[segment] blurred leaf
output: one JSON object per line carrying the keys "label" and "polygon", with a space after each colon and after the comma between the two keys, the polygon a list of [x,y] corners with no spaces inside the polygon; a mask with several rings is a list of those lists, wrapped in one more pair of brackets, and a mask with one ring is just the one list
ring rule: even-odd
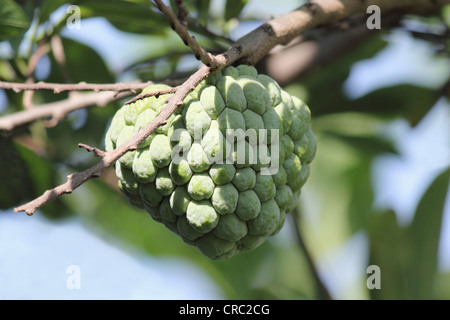
{"label": "blurred leaf", "polygon": [[[71,82],[79,82],[84,81],[88,83],[115,83],[115,78],[112,73],[108,68],[102,57],[94,50],[92,48],[81,43],[67,38],[62,38],[63,46],[66,58],[66,63]],[[52,55],[51,58],[51,70],[50,77],[46,80],[50,82],[64,82],[59,64],[56,61]]]}
{"label": "blurred leaf", "polygon": [[138,0],[134,1],[120,0],[98,0],[94,1],[88,0],[79,0],[75,3],[80,6],[82,18],[97,17],[104,17],[116,27],[123,31],[132,33],[155,34],[161,34],[169,30],[169,25],[166,19],[156,11],[151,9],[156,7],[151,1],[146,1]]}
{"label": "blurred leaf", "polygon": [[314,122],[314,130],[334,134],[338,134],[348,136],[371,136],[378,135],[383,131],[384,119],[375,116],[371,114],[367,114],[362,112],[344,112],[340,113],[336,113],[319,116],[315,116],[313,120]]}
{"label": "blurred leaf", "polygon": [[0,79],[7,81],[14,81],[15,77],[16,79],[16,74],[13,68],[9,62],[4,60],[0,60]]}
{"label": "blurred leaf", "polygon": [[371,155],[372,156],[378,155],[381,153],[397,153],[396,149],[393,142],[383,138],[374,136],[370,137],[358,136],[354,136],[338,134],[334,134],[334,136],[344,141],[348,144],[356,148],[362,153],[367,156]]}
{"label": "blurred leaf", "polygon": [[[317,70],[302,80],[302,84],[308,89],[309,94],[308,99],[308,103],[311,107],[312,114],[315,116],[345,112],[356,112],[373,114],[380,117],[389,118],[401,116],[408,120],[412,125],[416,125],[434,105],[437,99],[437,94],[436,90],[409,84],[400,84],[378,89],[354,100],[346,96],[342,85],[346,80],[349,75],[352,65],[358,61],[371,58],[378,52],[385,47],[386,43],[379,35],[377,35],[366,40],[354,50],[347,53],[324,68]],[[331,101],[329,97],[333,97]]]}
{"label": "blurred leaf", "polygon": [[208,23],[210,4],[210,0],[193,0],[194,4],[194,7],[197,8],[198,12],[198,17],[197,21],[201,24],[205,26],[207,26],[207,21]]}
{"label": "blurred leaf", "polygon": [[308,92],[308,104],[310,105],[313,116],[317,116],[330,113],[348,111],[348,104],[350,100],[344,93],[342,85],[350,74],[350,69],[355,62],[373,57],[378,52],[384,48],[388,44],[380,36],[374,35],[363,42],[353,50],[347,53],[326,66],[311,73],[301,80],[301,84],[304,85]]}
{"label": "blurred leaf", "polygon": [[[298,248],[297,243],[289,242],[277,239],[283,235],[279,234],[274,238],[269,238],[269,242],[275,243],[279,241],[278,245],[271,245],[268,250],[264,253],[264,257],[257,268],[252,281],[244,280],[252,287],[251,296],[252,299],[265,300],[269,299],[282,300],[309,300],[317,298],[315,283],[306,260],[302,252]],[[286,221],[285,229],[291,229],[290,221]],[[290,233],[292,230],[285,230]]]}
{"label": "blurred leaf", "polygon": [[0,0],[0,41],[8,39],[23,33],[28,29],[30,22],[27,16],[20,6],[16,4],[13,0]]}
{"label": "blurred leaf", "polygon": [[229,20],[233,18],[238,17],[241,12],[245,6],[247,4],[248,0],[227,0],[225,6],[225,20]]}
{"label": "blurred leaf", "polygon": [[0,181],[3,181],[0,184],[0,209],[8,209],[32,198],[33,194],[28,169],[25,162],[24,162],[16,148],[15,144],[8,138],[4,138],[0,136],[0,148],[1,152],[0,161]]}
{"label": "blurred leaf", "polygon": [[439,274],[435,282],[436,286],[435,295],[438,299],[443,300],[450,300],[450,272],[448,272],[443,274]]}
{"label": "blurred leaf", "polygon": [[358,150],[365,156],[374,156],[383,153],[397,153],[394,143],[386,137],[384,133],[385,129],[384,127],[385,123],[383,119],[367,113],[359,112],[344,112],[325,115],[314,118],[314,127],[316,131],[320,131],[325,134],[330,135],[339,139],[354,147]]}
{"label": "blurred leaf", "polygon": [[46,21],[50,18],[50,15],[63,5],[69,5],[66,0],[47,0],[43,1],[41,0],[40,3],[36,3],[36,1],[32,1],[35,2],[39,9],[39,21],[42,23]]}
{"label": "blurred leaf", "polygon": [[[331,135],[322,134],[317,131],[317,150],[315,159],[311,164],[310,176],[302,191],[300,202],[312,220],[311,227],[303,228],[305,241],[309,243],[314,254],[320,254],[332,250],[342,244],[358,229],[356,221],[350,224],[351,207],[354,200],[353,192],[360,187],[357,176],[362,175],[361,170],[367,170],[367,158],[361,157],[361,153],[355,148]],[[371,203],[363,204],[358,204],[359,210],[356,214],[365,216],[371,209]],[[370,185],[364,185],[362,192],[372,192]]]}
{"label": "blurred leaf", "polygon": [[450,27],[450,4],[446,4],[442,9],[442,16],[444,20],[448,27]]}
{"label": "blurred leaf", "polygon": [[370,252],[369,265],[377,265],[380,269],[381,288],[370,290],[371,299],[384,300],[410,299],[411,295],[410,291],[411,281],[408,277],[407,271],[410,266],[411,256],[411,247],[405,229],[400,227],[397,222],[395,212],[390,211],[377,214],[374,218],[369,235],[370,241]]}
{"label": "blurred leaf", "polygon": [[418,206],[413,220],[408,230],[411,240],[411,244],[414,249],[414,253],[410,268],[410,277],[415,280],[411,282],[413,299],[433,299],[433,286],[437,270],[439,241],[445,202],[450,180],[450,169],[447,169],[437,177],[425,193]]}
{"label": "blurred leaf", "polygon": [[379,89],[349,103],[347,109],[364,112],[368,112],[380,115],[395,116],[402,116],[410,122],[413,126],[419,123],[422,118],[426,115],[436,102],[437,98],[437,95],[435,90],[407,84],[393,86]]}
{"label": "blurred leaf", "polygon": [[438,249],[444,204],[449,185],[450,169],[447,169],[436,178],[425,193],[418,206],[412,223],[406,227],[398,226],[394,212],[383,213],[377,216],[371,226],[370,239],[370,264],[378,265],[381,270],[381,290],[371,290],[372,297],[376,299],[435,299],[434,292],[437,275]]}
{"label": "blurred leaf", "polygon": [[[196,20],[196,22],[202,25],[206,26],[208,21],[209,15],[210,4],[210,0],[185,0],[184,3],[185,7],[188,12],[190,17]],[[170,5],[173,11],[178,15],[177,5],[175,0],[170,0]]]}
{"label": "blurred leaf", "polygon": [[[16,147],[25,165],[27,176],[28,174],[29,184],[23,188],[31,188],[32,192],[31,200],[43,194],[48,189],[54,188],[58,183],[57,173],[52,163],[48,160],[38,156],[32,151],[21,145],[16,144]],[[64,205],[61,199],[56,199],[43,206],[40,210],[47,218],[63,218],[72,215],[72,211]],[[24,194],[28,194],[25,191]]]}
{"label": "blurred leaf", "polygon": [[115,103],[104,107],[95,107],[77,111],[70,114],[56,126],[46,130],[50,154],[55,162],[60,162],[71,165],[73,170],[82,170],[98,162],[98,158],[93,157],[91,153],[87,153],[85,150],[78,147],[78,143],[83,143],[103,149],[104,147],[104,134],[108,124],[118,107]]}
{"label": "blurred leaf", "polygon": [[[351,234],[355,233],[362,230],[366,231],[369,228],[370,218],[373,213],[372,206],[374,198],[374,192],[371,186],[372,176],[371,178],[372,169],[370,160],[365,161],[363,159],[359,164],[352,168],[352,170],[348,172],[350,200],[348,204],[348,218],[349,230]],[[362,154],[365,151],[360,150]]]}
{"label": "blurred leaf", "polygon": [[360,112],[342,112],[314,117],[312,124],[317,140],[317,154],[311,165],[311,174],[302,194],[302,202],[308,203],[314,199],[317,203],[311,204],[312,208],[306,208],[319,224],[321,232],[314,233],[315,228],[307,228],[306,233],[310,243],[315,247],[313,252],[319,252],[330,250],[335,246],[345,242],[349,237],[360,231],[366,231],[369,227],[371,215],[374,213],[373,209],[374,191],[372,187],[372,161],[374,157],[387,152],[397,153],[393,142],[385,138],[384,126],[386,122],[381,118],[373,115]]}
{"label": "blurred leaf", "polygon": [[26,14],[30,21],[33,19],[35,13],[35,9],[42,5],[42,2],[43,4],[44,0],[13,0],[15,1],[17,5],[19,5],[25,14]]}

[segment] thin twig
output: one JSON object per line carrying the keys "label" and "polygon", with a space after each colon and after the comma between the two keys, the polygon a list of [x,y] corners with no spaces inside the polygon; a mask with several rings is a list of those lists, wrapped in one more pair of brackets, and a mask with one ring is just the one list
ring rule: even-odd
{"label": "thin twig", "polygon": [[105,156],[106,152],[99,149],[95,147],[92,147],[86,144],[80,143],[78,145],[79,148],[83,148],[87,150],[89,152],[93,152],[96,157],[104,158],[103,157]]}
{"label": "thin twig", "polygon": [[[36,68],[37,64],[41,57],[48,53],[50,48],[48,44],[48,39],[44,37],[41,41],[37,49],[31,56],[28,62],[26,73],[26,79],[25,84],[33,84],[35,81],[33,74]],[[34,91],[30,90],[24,91],[23,100],[23,105],[25,109],[30,109],[33,107],[32,98],[33,100]]]}
{"label": "thin twig", "polygon": [[208,53],[205,49],[200,46],[195,37],[190,35],[187,28],[184,24],[180,22],[176,16],[170,8],[164,4],[162,0],[155,0],[155,2],[161,12],[167,17],[170,22],[173,29],[180,37],[183,41],[193,52],[196,58],[204,63],[206,66],[211,67],[212,70],[215,71],[218,64],[216,60],[212,54]]}
{"label": "thin twig", "polygon": [[10,131],[19,126],[41,119],[51,118],[47,123],[50,127],[56,125],[64,116],[73,111],[94,105],[99,106],[104,106],[114,101],[130,95],[130,93],[122,92],[116,96],[113,92],[88,93],[84,94],[73,92],[69,98],[60,101],[44,104],[28,110],[25,110],[1,117],[0,120],[0,130]]}
{"label": "thin twig", "polygon": [[51,46],[54,57],[60,68],[61,73],[65,83],[70,83],[72,82],[70,77],[66,63],[66,58],[65,56],[63,44],[60,36],[56,34],[55,34],[51,36],[50,41]]}
{"label": "thin twig", "polygon": [[216,40],[220,40],[228,44],[233,44],[234,42],[232,39],[222,34],[219,34],[212,31],[208,28],[202,24],[201,24],[195,19],[188,17],[187,16],[186,20],[191,29],[192,30],[200,34],[202,34],[208,37]]}
{"label": "thin twig", "polygon": [[95,84],[82,82],[75,84],[50,83],[44,82],[40,82],[29,84],[25,83],[9,82],[0,81],[0,88],[3,89],[14,90],[15,92],[19,92],[25,90],[45,90],[52,91],[55,93],[60,93],[70,91],[93,91],[97,92],[104,91],[108,91],[121,92],[128,91],[134,94],[148,86],[154,83],[150,81],[143,83],[142,82],[128,83],[100,84]]}
{"label": "thin twig", "polygon": [[311,255],[306,245],[300,230],[298,214],[295,209],[291,214],[293,222],[294,233],[296,234],[297,242],[307,261],[309,267],[312,274],[317,287],[319,296],[323,300],[333,300],[327,288],[322,281],[319,275],[317,268]]}
{"label": "thin twig", "polygon": [[178,87],[173,87],[175,88],[164,89],[166,90],[161,90],[153,92],[141,94],[129,100],[124,103],[125,105],[133,103],[139,100],[147,98],[147,97],[156,96],[157,99],[159,95],[161,95],[168,94],[176,92],[176,91]]}

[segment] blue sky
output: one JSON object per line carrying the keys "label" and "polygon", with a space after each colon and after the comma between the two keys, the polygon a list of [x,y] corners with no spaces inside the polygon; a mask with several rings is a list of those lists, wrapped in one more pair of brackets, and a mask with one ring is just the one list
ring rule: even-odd
{"label": "blue sky", "polygon": [[[184,260],[175,258],[156,258],[116,244],[106,242],[86,229],[78,219],[57,223],[52,222],[36,213],[30,217],[22,213],[0,213],[0,299],[177,299],[223,299],[222,293],[212,279],[194,265]],[[78,266],[80,273],[80,288],[71,289],[66,283],[75,273],[70,272],[70,266]]]}

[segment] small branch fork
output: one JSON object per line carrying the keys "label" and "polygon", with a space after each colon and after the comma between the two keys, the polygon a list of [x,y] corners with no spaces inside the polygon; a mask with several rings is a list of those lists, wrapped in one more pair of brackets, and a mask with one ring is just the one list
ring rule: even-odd
{"label": "small branch fork", "polygon": [[126,105],[131,104],[139,100],[149,97],[154,96],[155,96],[157,99],[159,95],[174,93],[178,90],[178,87],[173,87],[175,88],[171,88],[164,90],[141,94],[129,100],[124,103]]}
{"label": "small branch fork", "polygon": [[[179,21],[176,15],[160,0],[154,0],[161,11],[169,20],[173,28],[194,53],[204,64],[182,84],[175,88],[161,112],[153,121],[144,127],[131,139],[112,151],[106,152],[84,144],[78,145],[101,159],[96,165],[82,172],[70,174],[66,182],[46,192],[32,201],[14,209],[16,212],[23,211],[30,215],[45,204],[63,194],[70,193],[90,178],[99,176],[105,169],[111,165],[127,152],[135,150],[139,144],[143,140],[161,125],[165,124],[170,115],[179,107],[186,96],[204,79],[210,74],[236,62],[254,64],[267,54],[273,48],[278,45],[285,45],[299,35],[318,26],[330,25],[355,15],[364,15],[368,5],[366,1],[356,0],[312,0],[296,10],[265,23],[237,41],[224,53],[214,56],[203,49],[193,37],[189,35],[185,22],[186,12],[182,14],[183,21]],[[81,83],[73,85],[37,83],[32,85],[0,82],[0,88],[12,89],[16,91],[41,89],[54,91],[55,93],[74,90],[110,90],[116,93],[110,93],[114,98],[119,92],[132,90],[129,85],[118,84],[114,85],[91,85]],[[369,4],[379,5],[383,14],[396,11],[408,13],[417,13],[428,12],[450,2],[450,0],[377,0]],[[183,1],[177,1],[179,12],[184,10]],[[136,84],[135,90],[144,88],[149,84]],[[141,95],[127,102],[131,103],[144,97]],[[153,95],[163,94],[168,92],[161,91]],[[2,123],[0,117],[0,129]]]}
{"label": "small branch fork", "polygon": [[211,67],[212,71],[215,71],[219,64],[217,60],[213,55],[200,46],[195,37],[190,35],[187,28],[187,22],[186,18],[187,14],[183,1],[177,0],[178,12],[179,19],[170,8],[164,4],[162,0],[155,0],[156,4],[162,13],[167,17],[171,24],[172,29],[178,34],[183,41],[185,45],[189,46],[192,51],[197,59],[204,63],[206,66]]}

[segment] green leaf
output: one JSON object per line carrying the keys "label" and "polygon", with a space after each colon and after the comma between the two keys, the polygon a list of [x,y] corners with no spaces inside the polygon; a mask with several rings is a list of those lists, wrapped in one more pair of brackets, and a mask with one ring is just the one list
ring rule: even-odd
{"label": "green leaf", "polygon": [[[210,0],[185,0],[184,5],[185,3],[185,7],[189,14],[189,17],[191,17],[196,20],[197,23],[201,24],[206,26],[209,18]],[[170,3],[173,10],[177,13],[176,5],[176,1],[172,0],[170,2]]]}
{"label": "green leaf", "polygon": [[370,245],[370,250],[369,265],[377,265],[380,269],[380,289],[373,289],[369,292],[372,299],[383,300],[402,299],[406,299],[410,298],[410,288],[412,279],[409,279],[407,271],[410,266],[411,256],[411,247],[407,237],[406,230],[398,225],[394,211],[387,211],[376,215],[373,219],[369,233]]}
{"label": "green leaf", "polygon": [[118,0],[98,0],[94,1],[88,0],[80,0],[75,3],[80,6],[82,19],[93,17],[104,17],[117,28],[123,31],[132,33],[155,34],[161,34],[169,30],[169,25],[167,21],[158,11],[154,10],[155,6],[151,1],[142,1],[138,0],[134,1]]}
{"label": "green leaf", "polygon": [[16,74],[13,68],[9,62],[5,60],[0,60],[0,79],[7,81],[14,81],[15,77],[16,79]]}
{"label": "green leaf", "polygon": [[3,181],[0,184],[0,209],[7,209],[20,203],[31,199],[33,195],[30,178],[26,164],[21,157],[14,144],[11,139],[0,137],[0,148],[1,152],[0,161],[0,181]]}
{"label": "green leaf", "polygon": [[[47,159],[40,157],[29,149],[16,143],[15,147],[20,157],[14,166],[9,167],[12,174],[20,172],[20,175],[16,175],[14,179],[18,179],[19,176],[21,180],[21,183],[20,197],[22,197],[21,202],[31,200],[41,195],[47,190],[53,188],[58,185],[58,180],[55,168],[52,162]],[[56,219],[65,218],[71,215],[72,211],[64,205],[60,198],[58,198],[46,204],[39,209],[46,217]]]}
{"label": "green leaf", "polygon": [[343,112],[341,113],[329,114],[314,118],[314,128],[316,132],[321,132],[325,134],[330,135],[339,139],[354,147],[361,152],[363,156],[374,156],[383,153],[398,153],[393,141],[385,137],[385,124],[384,120],[373,115],[361,112]]}
{"label": "green leaf", "polygon": [[365,182],[369,179],[369,165],[367,157],[362,157],[360,152],[348,144],[332,136],[318,133],[317,138],[317,150],[315,159],[311,164],[311,174],[301,193],[300,203],[310,204],[311,208],[305,206],[304,210],[311,210],[320,226],[320,232],[315,228],[304,228],[306,241],[310,244],[312,252],[324,252],[346,242],[353,233],[363,228],[367,218],[371,212],[372,187]]}
{"label": "green leaf", "polygon": [[47,0],[42,3],[43,4],[38,4],[39,8],[39,21],[42,23],[48,20],[51,14],[64,4],[68,4],[66,0]]}
{"label": "green leaf", "polygon": [[[374,192],[371,185],[371,178],[372,169],[370,160],[363,161],[362,161],[348,172],[349,185],[350,191],[350,201],[348,205],[348,222],[350,231],[352,234],[362,230],[366,231],[369,227],[370,222],[370,218],[374,213],[372,208],[374,197]],[[362,153],[365,153],[361,150]]]}
{"label": "green leaf", "polygon": [[[351,100],[346,96],[341,85],[348,79],[352,65],[358,61],[368,59],[376,54],[385,47],[387,43],[378,36],[372,36],[363,42],[353,50],[347,53],[340,58],[336,59],[326,67],[311,73],[302,81],[302,85],[304,85],[308,92],[308,103],[311,107],[311,111],[314,116],[339,112],[348,111],[348,105]],[[365,110],[356,110],[360,112]]]}
{"label": "green leaf", "polygon": [[18,5],[12,0],[0,0],[0,41],[8,39],[23,33],[28,29],[30,22],[26,14],[19,5]]}
{"label": "green leaf", "polygon": [[443,274],[439,274],[438,278],[436,282],[435,297],[436,295],[437,299],[444,300],[450,300],[450,272],[448,272]]}
{"label": "green leaf", "polygon": [[400,84],[393,86],[379,89],[351,102],[347,105],[347,109],[352,110],[371,113],[379,115],[393,116],[401,116],[408,120],[411,125],[416,125],[428,112],[435,104],[437,99],[437,94],[435,90],[408,84]]}
{"label": "green leaf", "polygon": [[410,267],[410,271],[411,283],[413,299],[433,299],[433,286],[437,271],[439,242],[445,201],[449,186],[450,176],[450,169],[447,169],[437,177],[425,193],[418,206],[413,220],[408,230],[414,252]]}
{"label": "green leaf", "polygon": [[442,16],[446,24],[450,27],[450,4],[443,6],[442,11]]}
{"label": "green leaf", "polygon": [[397,153],[396,147],[393,142],[388,140],[381,137],[373,136],[366,136],[368,137],[360,136],[354,136],[338,134],[334,134],[334,136],[342,140],[351,145],[357,149],[363,154],[367,156],[374,156],[378,155],[382,153],[393,153],[393,154]]}
{"label": "green leaf", "polygon": [[[115,79],[102,57],[92,48],[74,40],[63,38],[63,45],[66,57],[66,63],[71,81],[76,82],[84,81],[88,83],[114,83]],[[61,69],[52,56],[52,77],[57,77],[62,80],[56,82],[62,82],[64,81],[61,76]]]}
{"label": "green leaf", "polygon": [[397,224],[396,218],[393,212],[378,214],[371,225],[370,234],[370,263],[379,266],[381,271],[381,290],[371,290],[371,296],[376,299],[435,299],[435,287],[438,276],[438,250],[443,211],[448,188],[449,189],[450,169],[447,169],[436,178],[425,193],[418,206],[413,221],[409,226],[401,227]]}
{"label": "green leaf", "polygon": [[197,21],[201,24],[206,26],[208,21],[210,4],[210,0],[195,0],[194,2],[196,7],[198,11],[198,17]]}
{"label": "green leaf", "polygon": [[247,4],[248,0],[227,0],[225,6],[225,20],[229,20],[233,18],[238,17],[241,12],[245,6]]}
{"label": "green leaf", "polygon": [[348,52],[340,58],[335,60],[325,68],[312,73],[304,79],[302,84],[308,89],[309,95],[308,103],[314,116],[344,112],[354,112],[367,113],[386,118],[391,118],[401,116],[408,120],[411,125],[416,125],[423,118],[436,102],[437,98],[437,94],[436,90],[415,85],[407,84],[401,84],[380,88],[369,93],[362,97],[353,100],[345,95],[342,85],[349,76],[352,65],[359,61],[373,57],[378,52],[385,47],[386,43],[380,36],[374,36],[364,41],[356,48],[352,52]]}

